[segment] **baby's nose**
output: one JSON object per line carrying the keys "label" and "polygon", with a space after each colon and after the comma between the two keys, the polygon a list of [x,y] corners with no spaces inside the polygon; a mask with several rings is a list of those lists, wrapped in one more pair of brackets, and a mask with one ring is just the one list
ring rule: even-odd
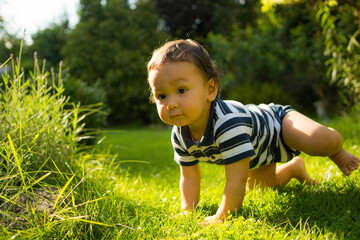
{"label": "baby's nose", "polygon": [[174,109],[178,107],[178,103],[176,99],[174,97],[170,97],[166,100],[168,100],[167,105],[167,109],[170,110]]}

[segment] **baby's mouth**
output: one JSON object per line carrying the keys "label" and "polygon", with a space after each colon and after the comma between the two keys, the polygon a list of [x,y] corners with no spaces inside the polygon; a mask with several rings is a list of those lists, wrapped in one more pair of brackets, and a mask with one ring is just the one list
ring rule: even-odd
{"label": "baby's mouth", "polygon": [[176,118],[181,116],[183,114],[175,114],[170,116],[171,119]]}

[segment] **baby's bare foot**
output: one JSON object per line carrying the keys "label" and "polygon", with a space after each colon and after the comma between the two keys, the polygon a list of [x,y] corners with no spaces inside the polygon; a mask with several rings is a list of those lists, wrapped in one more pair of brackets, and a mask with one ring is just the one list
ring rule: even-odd
{"label": "baby's bare foot", "polygon": [[311,178],[307,172],[305,164],[303,160],[299,157],[295,157],[292,161],[294,165],[296,168],[296,179],[302,183],[305,182],[306,184],[313,185],[318,185],[319,183],[319,182]]}
{"label": "baby's bare foot", "polygon": [[354,155],[343,149],[340,152],[334,155],[329,157],[338,167],[345,175],[350,175],[354,170],[358,169],[360,159]]}

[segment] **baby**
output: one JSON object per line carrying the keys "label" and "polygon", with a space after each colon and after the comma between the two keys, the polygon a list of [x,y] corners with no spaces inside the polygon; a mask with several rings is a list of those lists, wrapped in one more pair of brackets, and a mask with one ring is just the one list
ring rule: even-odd
{"label": "baby", "polygon": [[[147,64],[148,80],[151,90],[151,100],[156,104],[159,116],[164,123],[174,126],[172,132],[172,141],[175,161],[179,164],[181,172],[180,184],[181,200],[181,207],[184,213],[193,210],[199,202],[201,177],[199,161],[224,165],[226,176],[226,184],[223,194],[222,201],[215,215],[204,218],[204,225],[221,222],[227,217],[229,211],[236,211],[241,209],[246,187],[250,190],[257,186],[284,186],[293,178],[309,184],[316,183],[307,173],[303,160],[296,156],[303,152],[312,156],[320,156],[329,157],[345,175],[349,175],[358,168],[360,159],[343,149],[343,138],[336,130],[324,126],[312,120],[288,106],[277,105],[273,104],[247,105],[234,101],[223,101],[219,97],[220,80],[216,65],[211,59],[207,51],[198,43],[192,40],[179,40],[168,42],[154,52],[151,59]],[[276,166],[278,162],[283,164]]]}

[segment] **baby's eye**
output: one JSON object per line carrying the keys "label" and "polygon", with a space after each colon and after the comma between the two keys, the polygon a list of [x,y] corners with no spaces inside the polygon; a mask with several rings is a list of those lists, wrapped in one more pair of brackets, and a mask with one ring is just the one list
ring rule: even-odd
{"label": "baby's eye", "polygon": [[166,96],[165,94],[159,94],[157,97],[157,99],[162,100],[163,100],[167,97]]}
{"label": "baby's eye", "polygon": [[183,94],[187,92],[187,89],[183,88],[179,88],[178,90],[178,94]]}

